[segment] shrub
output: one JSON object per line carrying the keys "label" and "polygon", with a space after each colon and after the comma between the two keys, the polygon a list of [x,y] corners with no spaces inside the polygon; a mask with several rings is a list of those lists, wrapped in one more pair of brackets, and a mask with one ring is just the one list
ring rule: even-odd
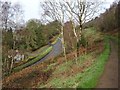
{"label": "shrub", "polygon": [[[94,44],[99,41],[103,40],[103,36],[102,35],[99,31],[95,30],[95,28],[91,27],[92,28],[88,28],[83,31],[84,38],[88,45],[90,46]],[[83,39],[83,41],[84,41],[84,40]]]}

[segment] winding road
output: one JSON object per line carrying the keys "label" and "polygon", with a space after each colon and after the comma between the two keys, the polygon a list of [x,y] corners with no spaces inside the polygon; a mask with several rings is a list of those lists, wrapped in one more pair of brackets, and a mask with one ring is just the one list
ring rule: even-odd
{"label": "winding road", "polygon": [[47,54],[47,55],[37,62],[34,64],[30,66],[32,66],[37,64],[45,60],[50,59],[57,56],[61,54],[63,50],[62,49],[62,43],[60,38],[58,38],[58,41],[54,44],[51,52]]}

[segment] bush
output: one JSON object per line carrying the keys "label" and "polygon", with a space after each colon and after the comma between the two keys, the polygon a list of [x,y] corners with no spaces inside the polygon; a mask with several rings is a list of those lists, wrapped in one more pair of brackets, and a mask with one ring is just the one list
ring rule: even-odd
{"label": "bush", "polygon": [[79,40],[79,48],[81,43],[84,48],[87,44],[87,40],[86,42],[84,35],[82,35],[81,40],[80,42]]}
{"label": "bush", "polygon": [[[96,42],[103,40],[103,37],[102,34],[99,31],[95,30],[95,28],[91,27],[91,28],[88,28],[83,31],[84,38],[83,41],[86,41],[86,42],[90,46],[96,43]],[[84,40],[85,39],[85,40]]]}

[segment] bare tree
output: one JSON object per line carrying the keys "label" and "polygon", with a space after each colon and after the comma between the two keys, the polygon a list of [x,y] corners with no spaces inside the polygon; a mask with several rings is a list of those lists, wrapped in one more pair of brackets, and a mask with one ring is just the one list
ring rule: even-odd
{"label": "bare tree", "polygon": [[[19,3],[15,3],[12,7],[14,14],[12,18],[11,23],[12,26],[10,27],[12,27],[16,30],[19,30],[23,22],[24,22],[23,17],[23,12],[22,7]],[[14,44],[13,48],[15,49],[16,43],[16,38],[18,37],[15,33],[13,37],[14,41],[13,44],[14,42],[13,46]]]}
{"label": "bare tree", "polygon": [[6,29],[4,30],[7,30],[9,26],[10,19],[13,15],[12,8],[10,7],[12,7],[10,2],[2,2],[1,9],[1,15],[2,27]]}
{"label": "bare tree", "polygon": [[53,21],[58,20],[56,21],[60,22],[61,32],[62,42],[64,54],[65,60],[67,60],[66,56],[66,52],[64,38],[64,28],[63,30],[64,24],[64,18],[65,14],[64,11],[65,13],[65,8],[63,6],[62,2],[59,1],[49,0],[47,1],[46,1],[42,3],[41,4],[43,11],[44,9],[44,13],[43,16],[44,14],[44,18],[45,16],[48,21],[52,21],[53,19]]}
{"label": "bare tree", "polygon": [[0,18],[2,29],[3,27],[6,31],[9,27],[15,28],[19,26],[18,25],[20,26],[20,23],[23,22],[23,11],[21,5],[18,3],[17,3],[13,5],[12,6],[11,2],[0,2],[0,14],[1,14]]}
{"label": "bare tree", "polygon": [[[75,45],[71,46],[75,49],[77,47],[77,43],[79,39],[78,35],[77,35],[75,23],[74,20],[75,22],[74,18],[75,20],[74,15],[72,11],[73,6],[74,8],[73,4],[74,6],[73,2],[69,1],[68,2],[64,1],[64,4],[63,4],[65,8],[66,12],[65,13],[72,24],[72,28],[74,35],[76,39]],[[78,55],[77,52],[77,48],[76,51],[75,56],[76,62],[77,64],[77,59]],[[69,33],[69,32],[68,31],[68,33]]]}
{"label": "bare tree", "polygon": [[9,2],[0,2],[0,15],[1,13],[0,17],[1,27],[6,30],[3,30],[3,35],[2,37],[3,43],[2,43],[4,47],[3,50],[3,58],[4,56],[3,60],[4,58],[3,63],[3,65],[5,69],[5,72],[7,72],[11,73],[13,66],[14,62],[15,50],[15,41],[14,37],[15,33],[13,33],[13,28],[16,29],[19,27],[22,19],[21,15],[23,14],[22,11],[21,7],[19,3],[13,5]]}
{"label": "bare tree", "polygon": [[[79,55],[79,47],[82,45],[80,44],[79,44],[81,40],[82,36],[83,27],[84,23],[85,23],[90,20],[94,18],[99,13],[100,7],[100,6],[102,2],[98,1],[94,1],[94,0],[90,2],[91,1],[85,0],[69,0],[71,1],[66,1],[65,0],[66,4],[64,4],[66,8],[66,9],[69,14],[67,15],[71,16],[69,18],[71,22],[72,20],[74,34],[77,40],[77,58]],[[75,24],[76,22],[79,26],[79,30],[75,30]]]}
{"label": "bare tree", "polygon": [[15,3],[12,7],[13,7],[14,15],[12,19],[14,20],[11,20],[15,23],[14,24],[15,29],[19,29],[22,23],[24,22],[23,17],[23,12],[24,12],[21,5],[19,3]]}

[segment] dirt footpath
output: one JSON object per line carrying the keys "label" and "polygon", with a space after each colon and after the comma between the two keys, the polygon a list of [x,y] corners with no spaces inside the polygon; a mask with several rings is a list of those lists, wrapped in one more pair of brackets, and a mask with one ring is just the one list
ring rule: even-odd
{"label": "dirt footpath", "polygon": [[118,49],[117,45],[118,47],[117,43],[113,42],[115,41],[110,41],[111,47],[111,51],[108,62],[106,64],[104,72],[100,79],[100,82],[99,80],[98,84],[96,88],[118,88]]}

